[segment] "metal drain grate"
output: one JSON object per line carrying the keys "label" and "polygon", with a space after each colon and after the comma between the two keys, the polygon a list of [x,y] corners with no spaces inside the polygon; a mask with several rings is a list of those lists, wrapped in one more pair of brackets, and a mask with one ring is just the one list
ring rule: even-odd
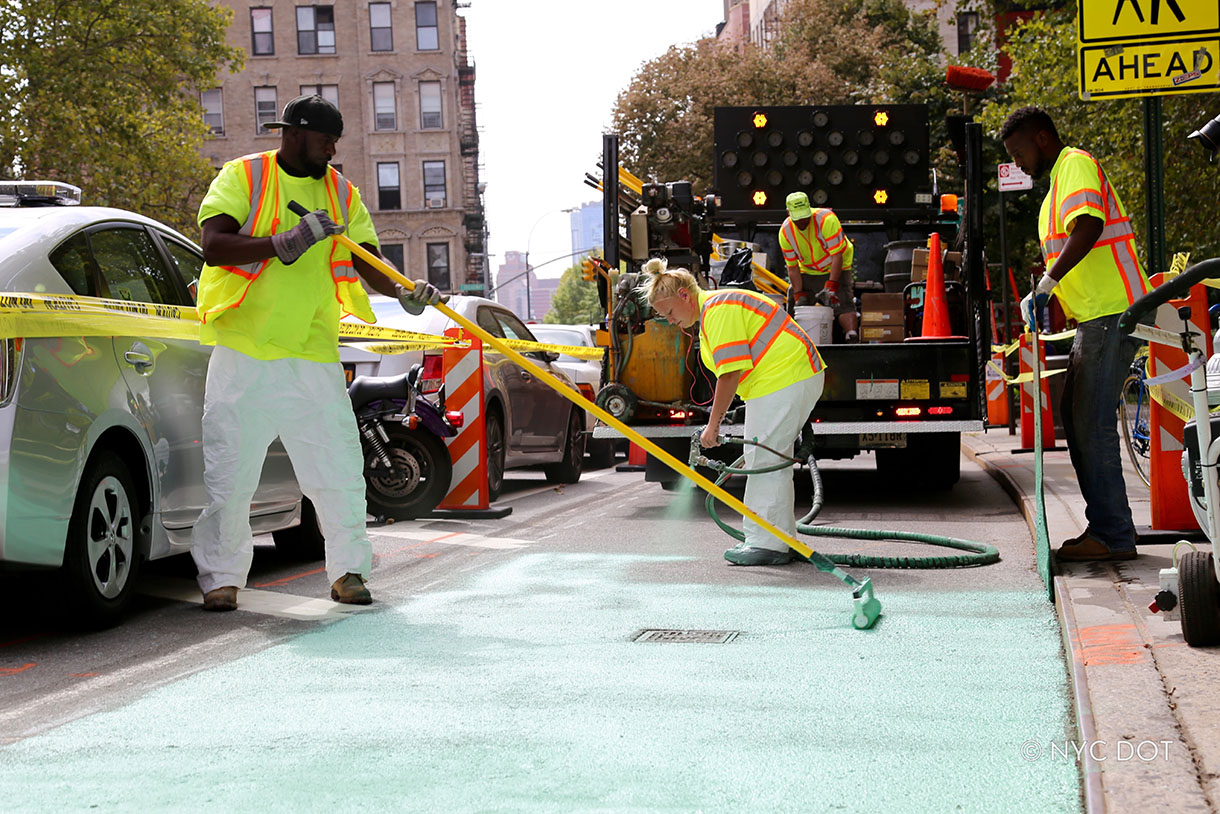
{"label": "metal drain grate", "polygon": [[640,632],[632,641],[637,642],[660,643],[705,643],[722,644],[731,641],[738,635],[738,631],[666,629],[648,629]]}

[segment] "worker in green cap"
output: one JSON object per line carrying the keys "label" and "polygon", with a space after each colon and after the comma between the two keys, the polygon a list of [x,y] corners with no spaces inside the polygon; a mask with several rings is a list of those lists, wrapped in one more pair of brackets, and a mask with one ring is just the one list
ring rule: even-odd
{"label": "worker in green cap", "polygon": [[832,307],[847,342],[857,341],[857,318],[854,302],[851,268],[855,247],[843,232],[839,219],[830,208],[812,208],[806,192],[793,192],[786,197],[786,205],[789,215],[779,230],[779,241],[788,273],[793,306],[819,304]]}

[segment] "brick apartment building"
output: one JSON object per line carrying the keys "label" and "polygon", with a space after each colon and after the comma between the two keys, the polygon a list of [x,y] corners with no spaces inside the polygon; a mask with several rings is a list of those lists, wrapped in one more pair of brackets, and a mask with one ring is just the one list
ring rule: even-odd
{"label": "brick apartment building", "polygon": [[212,136],[201,149],[217,168],[231,158],[278,147],[279,133],[261,125],[278,119],[286,102],[303,93],[317,93],[337,104],[344,116],[344,133],[333,164],[358,187],[375,224],[383,254],[411,278],[424,277],[443,290],[482,294],[487,290],[486,225],[479,172],[479,148],[474,99],[475,69],[467,58],[465,23],[454,0],[333,0],[329,5],[306,5],[297,0],[213,0],[234,11],[227,40],[248,52],[243,71],[222,76],[220,87],[201,95]]}

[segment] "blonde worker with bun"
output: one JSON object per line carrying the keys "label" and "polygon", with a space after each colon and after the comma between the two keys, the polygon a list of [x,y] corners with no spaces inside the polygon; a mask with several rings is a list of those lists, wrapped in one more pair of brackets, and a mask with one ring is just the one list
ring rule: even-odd
{"label": "blonde worker with bun", "polygon": [[[781,452],[789,453],[823,390],[825,365],[812,341],[784,309],[763,295],[744,290],[705,291],[687,269],[668,269],[665,259],[653,258],[643,266],[639,290],[659,317],[684,329],[700,323],[699,339],[701,360],[718,377],[708,422],[699,439],[704,448],[718,446],[718,429],[736,393],[746,402],[745,437]],[[782,469],[772,472],[747,476],[744,502],[763,519],[791,536],[796,533],[792,471]],[[744,522],[745,541],[725,552],[725,559],[736,565],[774,565],[790,563],[794,556],[790,548],[748,518]],[[746,445],[746,468],[765,468],[782,460],[757,446]]]}

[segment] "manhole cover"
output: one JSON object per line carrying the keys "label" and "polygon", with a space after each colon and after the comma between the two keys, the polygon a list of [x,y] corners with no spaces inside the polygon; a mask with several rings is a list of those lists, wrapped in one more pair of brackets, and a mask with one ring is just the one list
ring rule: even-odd
{"label": "manhole cover", "polygon": [[641,631],[634,639],[635,642],[671,643],[727,643],[738,635],[738,631],[665,629],[650,629]]}

